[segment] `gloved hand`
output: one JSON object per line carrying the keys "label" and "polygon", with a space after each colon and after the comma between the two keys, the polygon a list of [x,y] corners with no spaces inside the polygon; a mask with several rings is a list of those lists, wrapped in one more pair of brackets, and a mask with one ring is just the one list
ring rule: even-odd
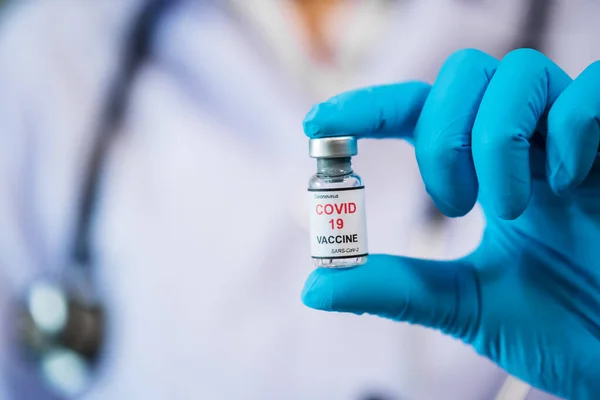
{"label": "gloved hand", "polygon": [[365,266],[345,270],[317,269],[308,278],[301,298],[307,306],[321,310],[370,314],[431,327],[463,340],[511,374],[542,390],[571,399],[600,399],[600,162],[597,155],[600,141],[600,63],[593,63],[575,81],[538,51],[523,49],[511,52],[501,61],[477,50],[462,50],[449,57],[433,86],[416,82],[374,87],[344,93],[312,108],[304,122],[304,130],[310,138],[351,134],[363,138],[407,138],[414,141],[417,160],[426,189],[441,212],[453,218],[465,215],[479,200],[488,220],[481,244],[475,252],[459,260],[439,262],[386,255],[372,255]]}

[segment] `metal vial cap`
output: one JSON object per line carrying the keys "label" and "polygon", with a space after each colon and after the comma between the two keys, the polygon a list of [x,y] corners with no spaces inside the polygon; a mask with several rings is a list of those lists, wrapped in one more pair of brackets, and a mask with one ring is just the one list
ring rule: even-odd
{"label": "metal vial cap", "polygon": [[342,136],[338,137],[333,137],[309,139],[309,155],[313,158],[334,158],[349,157],[357,155],[358,151],[357,146],[357,140],[355,136]]}

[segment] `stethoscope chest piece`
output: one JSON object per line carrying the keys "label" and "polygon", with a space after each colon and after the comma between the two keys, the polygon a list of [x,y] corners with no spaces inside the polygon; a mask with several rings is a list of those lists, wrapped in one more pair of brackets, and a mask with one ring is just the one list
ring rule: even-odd
{"label": "stethoscope chest piece", "polygon": [[74,397],[85,391],[91,384],[99,363],[105,328],[105,311],[100,305],[64,285],[48,280],[39,280],[29,286],[17,308],[18,315],[16,327],[21,350],[26,358],[32,361],[34,367],[41,376],[43,382],[50,391],[62,397]]}

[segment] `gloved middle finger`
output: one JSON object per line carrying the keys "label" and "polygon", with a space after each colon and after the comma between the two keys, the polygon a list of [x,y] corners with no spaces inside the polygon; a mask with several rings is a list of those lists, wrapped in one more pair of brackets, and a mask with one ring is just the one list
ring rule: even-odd
{"label": "gloved middle finger", "polygon": [[515,219],[526,209],[531,196],[530,141],[540,120],[547,118],[547,112],[559,95],[571,82],[571,78],[547,57],[536,51],[528,49],[520,49],[509,53],[501,62],[484,95],[473,127],[472,138],[472,147],[474,163],[479,184],[480,196],[496,216],[505,219]]}
{"label": "gloved middle finger", "polygon": [[457,52],[450,56],[441,69],[421,112],[415,131],[415,151],[421,174],[426,188],[437,208],[444,214],[450,217],[463,216],[471,210],[477,199],[478,186],[471,151],[471,133],[479,105],[499,61],[486,53],[471,48]]}

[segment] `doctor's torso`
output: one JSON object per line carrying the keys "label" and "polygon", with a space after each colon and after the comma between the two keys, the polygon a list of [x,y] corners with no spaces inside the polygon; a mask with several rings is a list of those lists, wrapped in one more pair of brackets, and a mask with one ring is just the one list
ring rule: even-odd
{"label": "doctor's torso", "polygon": [[[311,399],[359,400],[375,393],[386,399],[492,399],[504,374],[463,345],[432,331],[371,317],[321,313],[304,307],[299,298],[304,279],[311,269],[305,187],[316,166],[307,156],[307,144],[300,123],[309,106],[327,94],[303,89],[301,72],[284,68],[285,60],[270,57],[257,43],[261,38],[224,8],[201,2],[183,1],[167,14],[157,32],[152,59],[136,74],[122,131],[112,148],[102,180],[94,237],[99,279],[108,307],[110,326],[104,371],[86,398]],[[27,266],[22,272],[7,271],[17,287],[39,271],[38,258],[56,270],[72,234],[73,206],[82,184],[79,170],[87,155],[96,111],[116,67],[118,34],[107,32],[107,25],[122,26],[130,10],[116,2],[99,6],[66,1],[21,13],[12,30],[27,30],[31,47],[21,57],[31,76],[25,88],[15,87],[14,103],[27,109],[27,124],[9,123],[2,136],[21,134],[3,172],[31,183],[21,195],[19,211],[36,216],[37,248],[18,235],[2,234],[4,257]],[[519,38],[523,1],[500,2],[399,2],[388,11],[389,17],[369,55],[328,93],[361,85],[410,79],[432,80],[444,59],[458,48],[477,47],[501,57]],[[412,148],[406,142],[361,142],[354,165],[365,181],[370,251],[436,257],[456,257],[476,247],[484,223],[478,209],[462,220],[445,221],[434,229]],[[592,51],[570,56],[576,74],[592,57]],[[48,36],[43,32],[62,11],[65,22]],[[20,220],[13,215],[8,229],[20,230]],[[101,43],[91,52],[88,43]]]}

